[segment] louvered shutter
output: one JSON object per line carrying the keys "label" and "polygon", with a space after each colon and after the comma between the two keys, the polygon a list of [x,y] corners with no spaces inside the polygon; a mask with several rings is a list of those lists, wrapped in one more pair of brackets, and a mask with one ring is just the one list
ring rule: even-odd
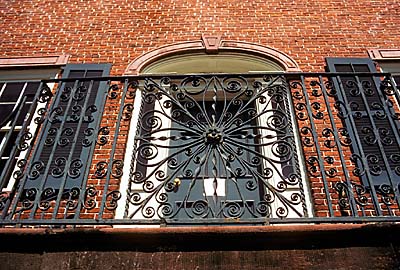
{"label": "louvered shutter", "polygon": [[[32,156],[31,168],[28,168],[28,177],[24,188],[38,188],[40,189],[51,188],[56,190],[61,189],[70,189],[76,187],[81,187],[83,180],[87,177],[89,166],[91,162],[101,116],[103,112],[104,106],[105,96],[107,92],[107,86],[104,81],[94,80],[71,80],[71,81],[63,83],[58,87],[55,97],[42,128],[41,138],[37,141],[39,147],[36,147]],[[66,66],[63,72],[63,78],[91,78],[109,76],[110,64],[72,64]],[[38,170],[38,174],[32,174],[33,170]]]}
{"label": "louvered shutter", "polygon": [[[334,86],[338,91],[338,98],[340,102],[345,102],[350,113],[342,119],[352,140],[352,152],[360,157],[364,157],[364,164],[368,164],[365,168],[359,159],[357,165],[360,169],[360,175],[365,185],[398,184],[400,179],[398,175],[400,166],[399,131],[398,120],[394,117],[393,110],[389,109],[391,103],[380,87],[380,77],[368,75],[369,72],[377,72],[374,64],[370,58],[327,58],[326,60],[329,71],[334,72],[345,72],[349,74],[337,76],[334,80]],[[350,74],[355,72],[358,73],[362,72],[366,74]]]}

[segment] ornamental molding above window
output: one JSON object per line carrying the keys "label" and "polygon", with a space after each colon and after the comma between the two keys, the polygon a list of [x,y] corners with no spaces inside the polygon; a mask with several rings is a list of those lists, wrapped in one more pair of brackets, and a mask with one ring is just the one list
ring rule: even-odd
{"label": "ornamental molding above window", "polygon": [[380,61],[383,60],[399,60],[400,58],[400,49],[370,49],[369,51],[368,49],[368,54],[371,59]]}
{"label": "ornamental molding above window", "polygon": [[299,66],[292,58],[276,49],[270,47],[252,43],[241,41],[222,40],[220,36],[213,36],[203,35],[201,40],[181,42],[160,47],[144,54],[130,63],[125,71],[125,75],[138,75],[144,67],[154,62],[167,57],[180,54],[200,53],[203,52],[207,54],[232,53],[238,52],[247,53],[250,55],[260,56],[268,58],[279,64],[285,72],[299,72],[300,70]]}
{"label": "ornamental molding above window", "polygon": [[20,67],[31,66],[29,67],[38,66],[61,66],[67,64],[69,59],[72,56],[67,54],[63,54],[61,55],[36,56],[11,57],[0,57],[0,68],[9,68]]}

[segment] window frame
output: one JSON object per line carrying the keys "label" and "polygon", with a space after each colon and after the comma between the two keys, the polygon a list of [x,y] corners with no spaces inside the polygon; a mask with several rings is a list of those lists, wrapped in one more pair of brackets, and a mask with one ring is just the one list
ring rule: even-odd
{"label": "window frame", "polygon": [[[36,133],[38,125],[32,120],[39,116],[37,113],[40,109],[45,107],[47,103],[37,103],[34,111],[34,115],[29,115],[29,111],[34,102],[35,96],[41,87],[41,79],[57,79],[61,71],[61,68],[39,66],[35,67],[30,66],[22,69],[18,67],[13,70],[11,67],[4,72],[1,68],[0,71],[0,81],[4,83],[2,86],[1,93],[3,92],[9,83],[23,83],[24,86],[21,89],[20,95],[15,102],[6,102],[15,104],[9,116],[21,114],[20,113],[25,105],[29,104],[28,114],[19,126],[17,122],[18,118],[17,116],[13,121],[12,119],[2,124],[5,124],[0,128],[0,132],[5,133],[5,135],[0,143],[0,148],[2,153],[9,143],[9,138],[11,138],[12,134],[17,135],[16,140],[21,137],[20,133],[24,128],[24,122],[27,120],[26,131]],[[7,160],[3,169],[10,167],[14,167],[13,171],[6,175],[8,172],[1,170],[0,175],[4,177],[1,180],[1,190],[5,192],[11,191],[17,180],[12,176],[18,169],[16,165],[18,160],[24,159],[28,153],[27,149],[21,151],[17,154],[13,154],[13,149],[11,149],[8,158],[3,155],[0,158],[3,160]],[[38,83],[34,96],[31,101],[26,101],[24,93],[29,83]],[[30,144],[32,139],[29,139],[24,142]],[[54,87],[54,83],[48,84],[50,88]],[[14,162],[10,161],[10,157],[14,159]],[[0,106],[4,104],[0,101]]]}
{"label": "window frame", "polygon": [[[135,141],[135,137],[138,133],[138,125],[140,118],[139,112],[142,105],[143,98],[141,89],[137,88],[136,91],[132,115],[127,141],[127,145],[125,154],[124,163],[123,174],[120,185],[121,197],[120,201],[123,202],[116,208],[116,218],[126,218],[129,213],[129,210],[126,204],[130,204],[127,201],[128,196],[127,192],[131,181],[129,178],[129,171],[135,171],[134,156],[131,154],[134,153],[135,147],[135,143],[129,143]],[[303,190],[305,198],[305,204],[309,210],[308,216],[312,216],[312,207],[309,188],[305,171],[305,165],[304,156],[302,153],[302,149],[300,141],[300,136],[299,132],[293,131],[293,139],[296,146],[295,150],[298,154],[298,168],[299,166],[301,180],[304,185]],[[292,128],[296,130],[297,123],[295,118],[293,105],[289,100],[287,106],[291,106],[290,120],[292,124]],[[277,216],[274,212],[279,206],[278,200],[272,203],[273,210],[271,216],[268,218],[276,218]],[[296,193],[301,190],[297,187],[289,188],[286,194]],[[135,216],[135,219],[147,219],[144,217],[139,217]],[[276,180],[271,180],[271,184],[276,184]],[[256,103],[257,111],[259,110],[259,106]],[[292,215],[290,215],[287,217],[297,217]],[[265,150],[261,151],[265,153]],[[264,186],[263,189],[267,189]]]}

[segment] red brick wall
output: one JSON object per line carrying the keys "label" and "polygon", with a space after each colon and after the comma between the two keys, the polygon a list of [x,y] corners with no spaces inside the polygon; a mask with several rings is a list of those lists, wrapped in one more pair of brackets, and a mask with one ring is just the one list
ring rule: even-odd
{"label": "red brick wall", "polygon": [[164,0],[154,1],[107,0],[101,1],[92,0],[84,1],[24,0],[18,1],[0,0],[0,7],[0,56],[18,56],[63,53],[72,54],[72,62],[86,62],[90,63],[107,62],[114,64],[112,73],[116,75],[122,74],[128,63],[143,53],[163,45],[181,41],[198,40],[203,33],[212,34],[222,34],[224,39],[246,41],[273,47],[286,53],[297,61],[304,71],[323,71],[324,57],[331,56],[367,56],[366,49],[373,48],[400,48],[399,34],[400,11],[397,0],[381,1],[291,1],[181,1]]}
{"label": "red brick wall", "polygon": [[[168,0],[152,1],[111,0],[62,1],[46,0],[20,1],[0,0],[0,55],[9,57],[60,54],[71,54],[71,63],[113,63],[112,75],[122,75],[128,64],[140,55],[164,45],[185,41],[199,40],[202,34],[222,35],[223,40],[244,41],[269,46],[287,54],[295,60],[303,71],[324,71],[324,57],[367,57],[367,49],[380,48],[400,48],[400,11],[398,1],[303,1],[195,1]],[[125,124],[116,158],[122,158],[127,128]],[[108,116],[117,114],[119,103],[118,99],[106,104],[117,109],[108,111]],[[97,148],[96,157],[104,160],[103,152],[110,146]],[[93,217],[97,208],[83,213],[83,217]],[[88,184],[103,185],[102,181],[92,177]],[[118,189],[118,184],[114,182],[109,191]],[[326,202],[322,200],[320,209],[322,214]],[[103,118],[102,124],[108,123],[110,118]],[[317,181],[312,188],[320,188]],[[92,172],[96,169],[93,163]]]}

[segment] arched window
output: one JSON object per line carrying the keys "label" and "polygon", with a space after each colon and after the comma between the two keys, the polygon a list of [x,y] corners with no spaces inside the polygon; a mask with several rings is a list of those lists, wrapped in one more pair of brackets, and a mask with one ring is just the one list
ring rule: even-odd
{"label": "arched window", "polygon": [[140,72],[144,79],[138,82],[134,113],[131,123],[124,169],[131,172],[122,182],[122,194],[127,203],[119,210],[117,216],[138,219],[150,218],[181,222],[202,222],[206,220],[231,218],[248,219],[272,217],[303,217],[307,215],[305,203],[304,179],[300,151],[289,92],[283,75],[284,69],[279,61],[246,52],[223,51],[214,55],[198,52],[175,54],[163,57],[142,66]]}
{"label": "arched window", "polygon": [[272,71],[285,71],[282,67],[276,63],[268,59],[259,56],[240,53],[222,53],[214,55],[210,55],[203,53],[195,53],[179,55],[175,55],[161,59],[144,67],[140,72],[140,74],[184,74],[217,73],[230,73],[232,74],[253,72],[256,73]]}

